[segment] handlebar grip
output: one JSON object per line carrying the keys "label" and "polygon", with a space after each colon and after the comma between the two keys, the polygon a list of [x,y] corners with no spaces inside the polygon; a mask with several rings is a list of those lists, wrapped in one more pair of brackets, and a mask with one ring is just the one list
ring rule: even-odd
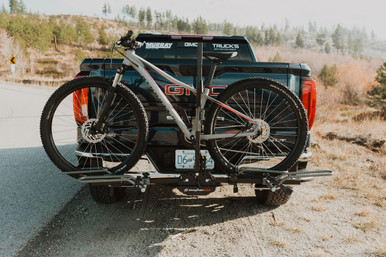
{"label": "handlebar grip", "polygon": [[132,35],[133,35],[133,31],[131,30],[128,31],[128,32],[124,37],[125,40],[130,40]]}
{"label": "handlebar grip", "polygon": [[121,37],[120,41],[122,42],[120,43],[124,43],[129,40],[130,40],[132,35],[133,35],[133,31],[131,30],[129,30],[127,34],[125,36]]}

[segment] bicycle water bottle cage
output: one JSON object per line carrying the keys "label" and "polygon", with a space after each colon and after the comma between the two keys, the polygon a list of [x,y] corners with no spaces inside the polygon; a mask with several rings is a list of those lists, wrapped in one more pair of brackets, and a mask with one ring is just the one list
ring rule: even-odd
{"label": "bicycle water bottle cage", "polygon": [[230,58],[237,56],[237,52],[204,52],[203,55],[205,57],[209,60],[217,64],[220,64],[225,61],[229,59]]}

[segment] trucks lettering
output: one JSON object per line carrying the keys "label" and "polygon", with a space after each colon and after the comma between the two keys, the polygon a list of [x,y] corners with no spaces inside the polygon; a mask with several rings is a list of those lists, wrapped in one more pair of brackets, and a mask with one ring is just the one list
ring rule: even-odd
{"label": "trucks lettering", "polygon": [[211,44],[213,45],[214,50],[235,50],[239,49],[239,44],[228,44],[216,43]]}

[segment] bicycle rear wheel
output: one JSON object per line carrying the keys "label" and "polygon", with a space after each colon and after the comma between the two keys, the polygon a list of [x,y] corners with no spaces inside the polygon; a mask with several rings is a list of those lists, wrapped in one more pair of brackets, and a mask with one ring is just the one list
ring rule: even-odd
{"label": "bicycle rear wheel", "polygon": [[90,129],[99,118],[99,114],[105,105],[108,90],[111,86],[111,81],[100,77],[87,77],[73,80],[60,87],[50,98],[44,107],[41,119],[40,129],[43,146],[52,162],[63,171],[101,170],[105,169],[113,173],[121,174],[135,165],[144,152],[148,133],[148,122],[144,108],[134,93],[125,87],[118,85],[115,94],[115,99],[106,120],[106,125],[103,133],[94,133]]}
{"label": "bicycle rear wheel", "polygon": [[264,129],[260,135],[237,137],[237,133],[254,131],[251,123],[220,105],[213,103],[208,112],[205,124],[205,134],[234,133],[235,137],[207,141],[207,147],[217,167],[229,174],[235,174],[241,167],[252,167],[262,169],[287,170],[293,166],[303,151],[307,141],[308,121],[302,104],[298,97],[285,86],[275,81],[263,78],[252,78],[237,82],[231,85],[219,95],[217,99],[244,114],[258,121]]}

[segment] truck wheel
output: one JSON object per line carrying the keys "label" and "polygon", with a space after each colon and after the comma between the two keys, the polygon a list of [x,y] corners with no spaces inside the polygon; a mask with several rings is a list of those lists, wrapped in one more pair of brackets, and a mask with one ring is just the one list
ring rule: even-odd
{"label": "truck wheel", "polygon": [[121,200],[124,196],[125,195],[124,188],[115,187],[111,187],[107,185],[93,185],[89,184],[89,187],[92,198],[98,203],[109,204],[115,203]]}
{"label": "truck wheel", "polygon": [[255,190],[256,196],[259,203],[263,205],[270,206],[279,206],[284,204],[287,203],[290,198],[291,195],[287,193],[280,189],[279,189],[274,192],[270,190]]}

